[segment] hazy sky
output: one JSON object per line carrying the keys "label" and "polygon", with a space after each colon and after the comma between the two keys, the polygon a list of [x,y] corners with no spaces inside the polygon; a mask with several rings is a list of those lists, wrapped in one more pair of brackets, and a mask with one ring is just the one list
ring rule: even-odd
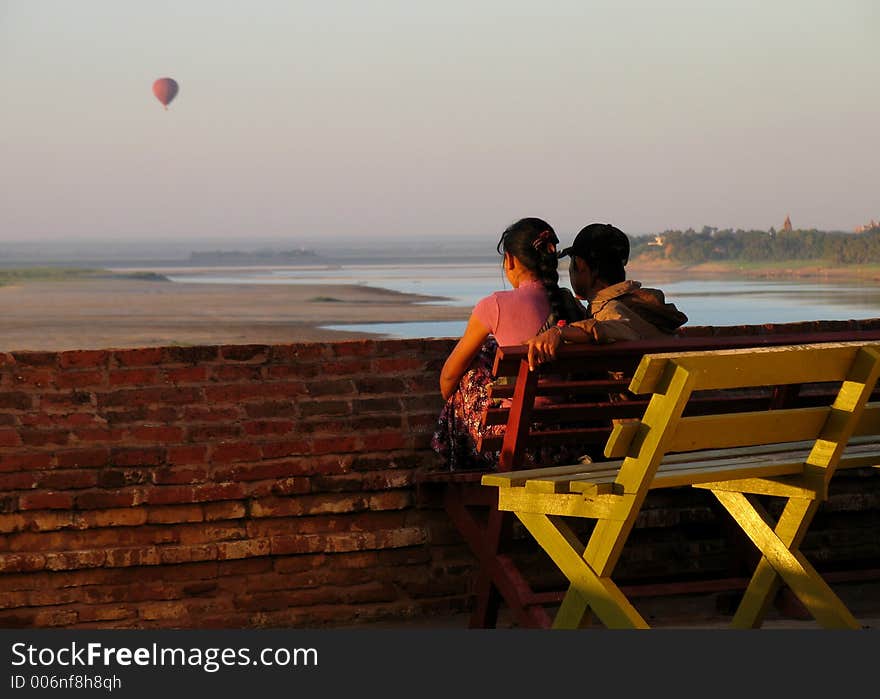
{"label": "hazy sky", "polygon": [[[299,238],[402,235],[426,240],[446,234],[493,234],[523,215],[545,216],[565,240],[590,220],[610,221],[631,233],[704,226],[769,228],[790,215],[795,226],[848,230],[880,213],[880,3],[876,0],[707,0],[654,2],[566,0],[384,0],[174,0],[0,0],[0,240],[55,240],[91,236],[143,237],[253,235]],[[166,113],[150,91],[154,78],[174,76],[181,91]]]}

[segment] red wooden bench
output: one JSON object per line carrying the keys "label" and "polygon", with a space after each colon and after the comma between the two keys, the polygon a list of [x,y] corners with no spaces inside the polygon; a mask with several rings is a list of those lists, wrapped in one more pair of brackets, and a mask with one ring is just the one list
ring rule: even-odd
{"label": "red wooden bench", "polygon": [[[640,417],[645,410],[646,399],[629,394],[626,390],[643,355],[652,353],[776,346],[793,344],[880,340],[880,328],[868,330],[849,328],[840,331],[715,337],[679,336],[647,341],[622,342],[606,345],[564,345],[555,360],[530,373],[524,346],[500,347],[495,356],[494,377],[508,379],[492,389],[492,398],[505,399],[504,405],[489,406],[483,417],[484,425],[506,424],[503,437],[486,437],[479,447],[484,451],[499,452],[499,473],[533,466],[524,464],[526,450],[545,445],[575,445],[595,461],[603,460],[602,451],[615,421]],[[479,485],[484,471],[460,472],[424,471],[416,477],[423,503],[429,489],[434,499],[439,497],[453,524],[477,559],[479,570],[470,625],[474,629],[496,627],[501,601],[507,605],[517,626],[546,629],[552,621],[546,607],[561,601],[563,590],[536,590],[521,566],[508,551],[513,539],[513,516],[497,510],[497,490]],[[754,411],[815,405],[827,399],[835,387],[819,385],[771,387],[744,392],[736,396],[699,395],[689,408],[692,414],[714,411],[722,400],[726,410]],[[748,579],[733,577],[718,579],[671,580],[623,588],[630,597],[732,590],[744,587]],[[550,398],[550,404],[536,400],[540,395]]]}

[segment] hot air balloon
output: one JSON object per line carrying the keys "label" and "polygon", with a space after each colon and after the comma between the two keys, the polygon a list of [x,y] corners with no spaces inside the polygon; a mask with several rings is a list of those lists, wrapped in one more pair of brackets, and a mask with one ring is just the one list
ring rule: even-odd
{"label": "hot air balloon", "polygon": [[167,105],[176,97],[179,88],[177,83],[174,79],[167,77],[156,79],[151,87],[154,95],[163,105],[167,111]]}

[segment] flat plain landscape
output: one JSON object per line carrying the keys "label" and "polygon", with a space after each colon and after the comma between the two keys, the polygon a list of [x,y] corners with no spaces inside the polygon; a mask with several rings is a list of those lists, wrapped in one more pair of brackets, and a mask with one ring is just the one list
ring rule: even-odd
{"label": "flat plain landscape", "polygon": [[[424,303],[442,298],[396,291],[363,284],[304,284],[204,283],[169,281],[147,266],[127,269],[80,271],[29,269],[0,273],[0,351],[124,348],[148,346],[315,342],[382,336],[362,331],[364,323],[464,321],[469,315],[470,306]],[[660,288],[684,280],[792,280],[807,284],[862,284],[866,291],[876,288],[880,267],[871,265],[831,267],[785,263],[754,265],[715,263],[687,266],[668,262],[637,259],[627,267],[629,277]],[[205,268],[176,267],[174,274],[207,274]],[[850,317],[874,317],[876,310],[855,307]],[[809,318],[822,318],[828,311],[819,306],[809,312]],[[678,299],[684,310],[693,309],[693,297]],[[567,271],[560,265],[560,285],[568,287]],[[733,322],[720,311],[715,325]],[[502,289],[500,274],[492,279],[492,289]],[[338,327],[347,323],[358,324],[359,330],[346,330]],[[433,336],[446,336],[441,325]],[[229,269],[233,276],[243,269]],[[338,326],[332,330],[321,326]]]}

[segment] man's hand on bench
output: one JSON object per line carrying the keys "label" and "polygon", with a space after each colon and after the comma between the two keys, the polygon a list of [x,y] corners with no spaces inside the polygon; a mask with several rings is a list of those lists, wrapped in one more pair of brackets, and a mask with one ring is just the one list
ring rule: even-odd
{"label": "man's hand on bench", "polygon": [[591,343],[598,340],[594,329],[599,325],[593,318],[571,324],[557,325],[523,343],[528,346],[528,359],[530,371],[534,371],[540,364],[555,359],[558,348],[565,342],[584,343]]}
{"label": "man's hand on bench", "polygon": [[555,358],[556,351],[562,342],[563,327],[556,326],[526,341],[524,344],[528,346],[528,361],[530,370],[532,371],[544,362],[549,361]]}

